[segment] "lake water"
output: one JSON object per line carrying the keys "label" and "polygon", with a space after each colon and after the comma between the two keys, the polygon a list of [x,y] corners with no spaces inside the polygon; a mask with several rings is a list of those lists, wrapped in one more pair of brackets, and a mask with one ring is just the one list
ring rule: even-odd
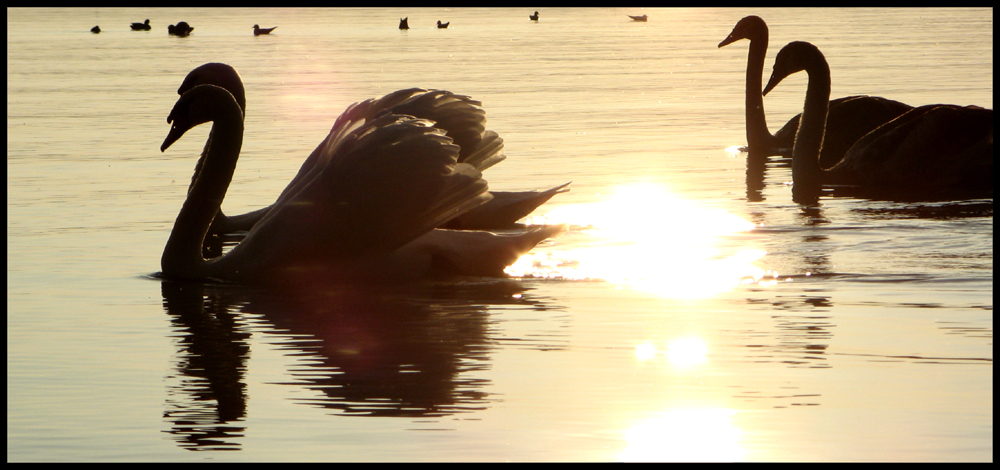
{"label": "lake water", "polygon": [[[909,203],[825,196],[815,207],[792,203],[789,166],[771,162],[761,178],[747,176],[746,155],[729,149],[745,144],[743,101],[747,41],[716,48],[740,18],[757,13],[771,28],[766,75],[780,46],[797,39],[815,43],[831,63],[834,97],[858,94],[882,95],[914,105],[950,103],[993,107],[993,9],[543,9],[538,23],[527,19],[534,9],[252,9],[7,9],[7,461],[210,461],[886,460],[989,461],[993,459],[993,200]],[[355,101],[414,86],[446,89],[482,100],[492,128],[504,136],[508,160],[484,173],[492,189],[543,189],[572,180],[572,188],[536,212],[537,220],[571,224],[568,234],[537,247],[508,280],[469,279],[407,286],[273,291],[165,282],[152,278],[209,127],[195,128],[165,153],[159,152],[179,84],[189,71],[204,62],[225,62],[238,69],[246,83],[248,103],[243,153],[223,209],[232,215],[271,203],[343,109]],[[807,76],[791,76],[764,100],[772,132],[801,109]],[[167,36],[166,26],[184,20],[196,28],[189,38]],[[252,36],[254,24],[278,27],[271,36]],[[152,32],[131,32],[128,25],[148,18]],[[647,23],[631,22],[626,14],[648,14]],[[396,29],[400,17],[409,17],[410,31]]]}

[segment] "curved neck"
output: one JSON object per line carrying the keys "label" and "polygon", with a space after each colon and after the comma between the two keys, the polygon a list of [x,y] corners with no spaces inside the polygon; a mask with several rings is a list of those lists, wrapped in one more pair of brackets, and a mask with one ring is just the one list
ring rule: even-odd
{"label": "curved neck", "polygon": [[768,32],[765,25],[763,30],[758,29],[755,37],[750,39],[746,76],[746,94],[745,98],[746,126],[748,144],[750,152],[757,152],[768,151],[774,147],[774,138],[768,129],[763,105],[762,86],[762,80],[763,70],[768,43]]}
{"label": "curved neck", "polygon": [[242,113],[233,101],[231,106],[224,105],[218,106],[207,148],[195,180],[189,189],[187,197],[178,216],[161,258],[161,268],[164,275],[175,277],[192,277],[203,269],[206,263],[202,253],[202,244],[213,220],[220,208],[232,178],[241,149],[243,133]]}
{"label": "curved neck", "polygon": [[792,167],[793,183],[793,200],[796,195],[817,194],[820,188],[823,171],[819,163],[819,157],[823,144],[828,112],[831,83],[829,66],[823,58],[818,58],[806,68],[808,75],[808,82],[804,108],[794,142]]}

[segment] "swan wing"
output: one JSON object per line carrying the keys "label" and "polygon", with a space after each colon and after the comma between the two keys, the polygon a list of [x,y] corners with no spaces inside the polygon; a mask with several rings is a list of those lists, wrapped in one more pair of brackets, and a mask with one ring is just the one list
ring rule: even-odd
{"label": "swan wing", "polygon": [[366,254],[393,251],[454,217],[489,200],[486,182],[481,179],[481,173],[470,165],[457,163],[459,147],[430,121],[402,115],[384,114],[367,123],[349,119],[338,123],[319,149],[319,162],[298,190],[285,201],[279,204],[252,230],[243,244],[250,250],[256,245],[277,250],[287,259],[346,259]]}

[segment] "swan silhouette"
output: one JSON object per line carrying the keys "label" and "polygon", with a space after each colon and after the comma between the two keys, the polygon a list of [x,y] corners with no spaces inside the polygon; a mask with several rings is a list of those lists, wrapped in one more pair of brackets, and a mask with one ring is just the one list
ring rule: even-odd
{"label": "swan silhouette", "polygon": [[[719,44],[720,48],[741,39],[748,39],[750,43],[746,74],[746,129],[748,146],[744,149],[755,156],[790,155],[801,114],[794,116],[773,136],[767,126],[761,93],[762,77],[769,32],[765,21],[757,16],[747,16],[738,22],[728,37]],[[821,168],[830,168],[840,161],[853,143],[872,130],[914,108],[901,102],[879,97],[854,95],[830,101],[826,140],[820,159]]]}
{"label": "swan silhouette", "polygon": [[649,19],[648,18],[645,14],[640,16],[626,15],[628,16],[634,21],[641,22],[645,22]]}
{"label": "swan silhouette", "polygon": [[[485,130],[485,114],[476,102],[467,97],[452,95],[446,98],[438,91],[429,91],[415,88],[388,94],[370,107],[366,119],[372,119],[379,113],[389,112],[408,115],[437,121],[462,148],[458,161],[473,165],[477,170],[482,171],[507,158],[502,153],[503,141],[495,132]],[[543,191],[525,191],[517,192],[491,191],[493,198],[486,203],[456,217],[446,224],[447,228],[481,230],[516,228],[516,223],[557,194],[568,190],[568,183]],[[208,63],[194,69],[185,78],[178,90],[179,95],[203,83],[218,86],[230,92],[242,110],[246,109],[245,89],[241,77],[233,67],[222,63]],[[221,254],[222,238],[233,239],[232,233],[250,230],[273,206],[269,206],[244,214],[228,217],[220,211],[214,220],[205,241],[205,257],[213,257]],[[313,168],[319,158],[317,148],[278,199],[282,201]],[[195,179],[202,164],[199,160],[194,177]],[[202,161],[207,153],[209,144],[205,145]]]}
{"label": "swan silhouette", "polygon": [[439,29],[443,29],[448,28],[448,27],[450,24],[450,22],[444,23],[442,23],[439,19],[437,22],[437,26]]}
{"label": "swan silhouette", "polygon": [[96,34],[101,32],[99,25],[95,26],[91,29],[91,32]]}
{"label": "swan silhouette", "polygon": [[150,21],[149,19],[146,19],[144,23],[131,23],[131,29],[135,31],[146,31],[151,30]]}
{"label": "swan silhouette", "polygon": [[534,14],[530,15],[529,14],[529,19],[533,21],[538,21],[539,17],[539,15],[538,11],[535,11]]}
{"label": "swan silhouette", "polygon": [[[337,120],[328,136],[317,149],[318,162],[285,200],[280,200],[230,252],[213,259],[204,259],[201,245],[229,187],[242,145],[243,113],[232,93],[213,85],[198,85],[181,95],[166,121],[173,124],[161,147],[163,152],[191,128],[206,122],[213,122],[208,149],[161,256],[162,273],[166,278],[258,284],[415,279],[441,275],[504,276],[503,269],[544,239],[561,233],[566,228],[556,225],[535,227],[504,236],[489,232],[443,230],[434,228],[490,198],[485,181],[472,165],[457,162],[462,148],[431,121],[386,111],[369,120],[369,110],[379,102],[373,99],[350,106]],[[452,94],[443,92],[435,97],[447,104]]]}
{"label": "swan silhouette", "polygon": [[399,25],[399,29],[402,30],[407,30],[409,29],[408,22],[408,18],[409,17],[400,19]]}
{"label": "swan silhouette", "polygon": [[829,66],[820,50],[808,42],[792,42],[781,49],[776,58],[772,75],[763,91],[765,95],[788,75],[805,70],[809,75],[804,109],[794,142],[792,167],[793,183],[793,200],[800,202],[814,202],[818,196],[822,184],[859,186],[867,196],[878,198],[941,200],[991,196],[993,173],[993,110],[972,106],[965,107],[937,104],[915,108],[874,130],[853,144],[838,164],[827,171],[820,167],[819,158],[826,128],[831,80]]}
{"label": "swan silhouette", "polygon": [[258,24],[254,24],[256,25],[253,25],[254,33],[255,36],[262,35],[270,34],[273,30],[277,28],[277,26],[270,28],[260,28]]}

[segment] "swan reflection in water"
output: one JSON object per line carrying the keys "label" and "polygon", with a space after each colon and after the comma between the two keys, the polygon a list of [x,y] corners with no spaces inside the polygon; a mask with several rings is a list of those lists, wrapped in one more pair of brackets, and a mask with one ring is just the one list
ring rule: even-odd
{"label": "swan reflection in water", "polygon": [[[750,248],[740,249],[731,254],[724,254],[717,245],[721,238],[741,234],[754,228],[754,224],[722,210],[707,209],[675,196],[657,185],[640,184],[621,188],[600,202],[556,207],[544,217],[544,223],[565,223],[573,227],[567,237],[583,234],[589,237],[580,247],[559,251],[537,251],[523,257],[505,271],[516,277],[539,277],[584,280],[601,280],[628,285],[666,297],[681,298],[703,298],[725,291],[750,279],[757,281],[764,277],[765,272],[751,264],[765,255],[764,251]],[[572,241],[566,239],[562,246],[573,245]]]}
{"label": "swan reflection in water", "polygon": [[[170,317],[177,351],[164,417],[178,444],[192,450],[236,450],[246,430],[249,367],[255,367],[254,374],[282,377],[268,382],[292,387],[295,402],[327,409],[338,415],[400,417],[438,417],[484,410],[495,401],[483,390],[490,382],[479,373],[489,368],[490,350],[505,340],[496,336],[497,324],[490,320],[490,307],[513,306],[537,319],[558,310],[529,294],[531,287],[522,282],[500,279],[469,279],[457,281],[408,285],[315,289],[278,293],[272,290],[235,286],[162,281],[164,308]],[[552,334],[512,343],[519,348],[556,350],[566,347]],[[276,348],[294,363],[280,366],[278,371],[268,370],[266,356]],[[253,348],[257,362],[250,362],[252,345],[267,344],[267,348]]]}

